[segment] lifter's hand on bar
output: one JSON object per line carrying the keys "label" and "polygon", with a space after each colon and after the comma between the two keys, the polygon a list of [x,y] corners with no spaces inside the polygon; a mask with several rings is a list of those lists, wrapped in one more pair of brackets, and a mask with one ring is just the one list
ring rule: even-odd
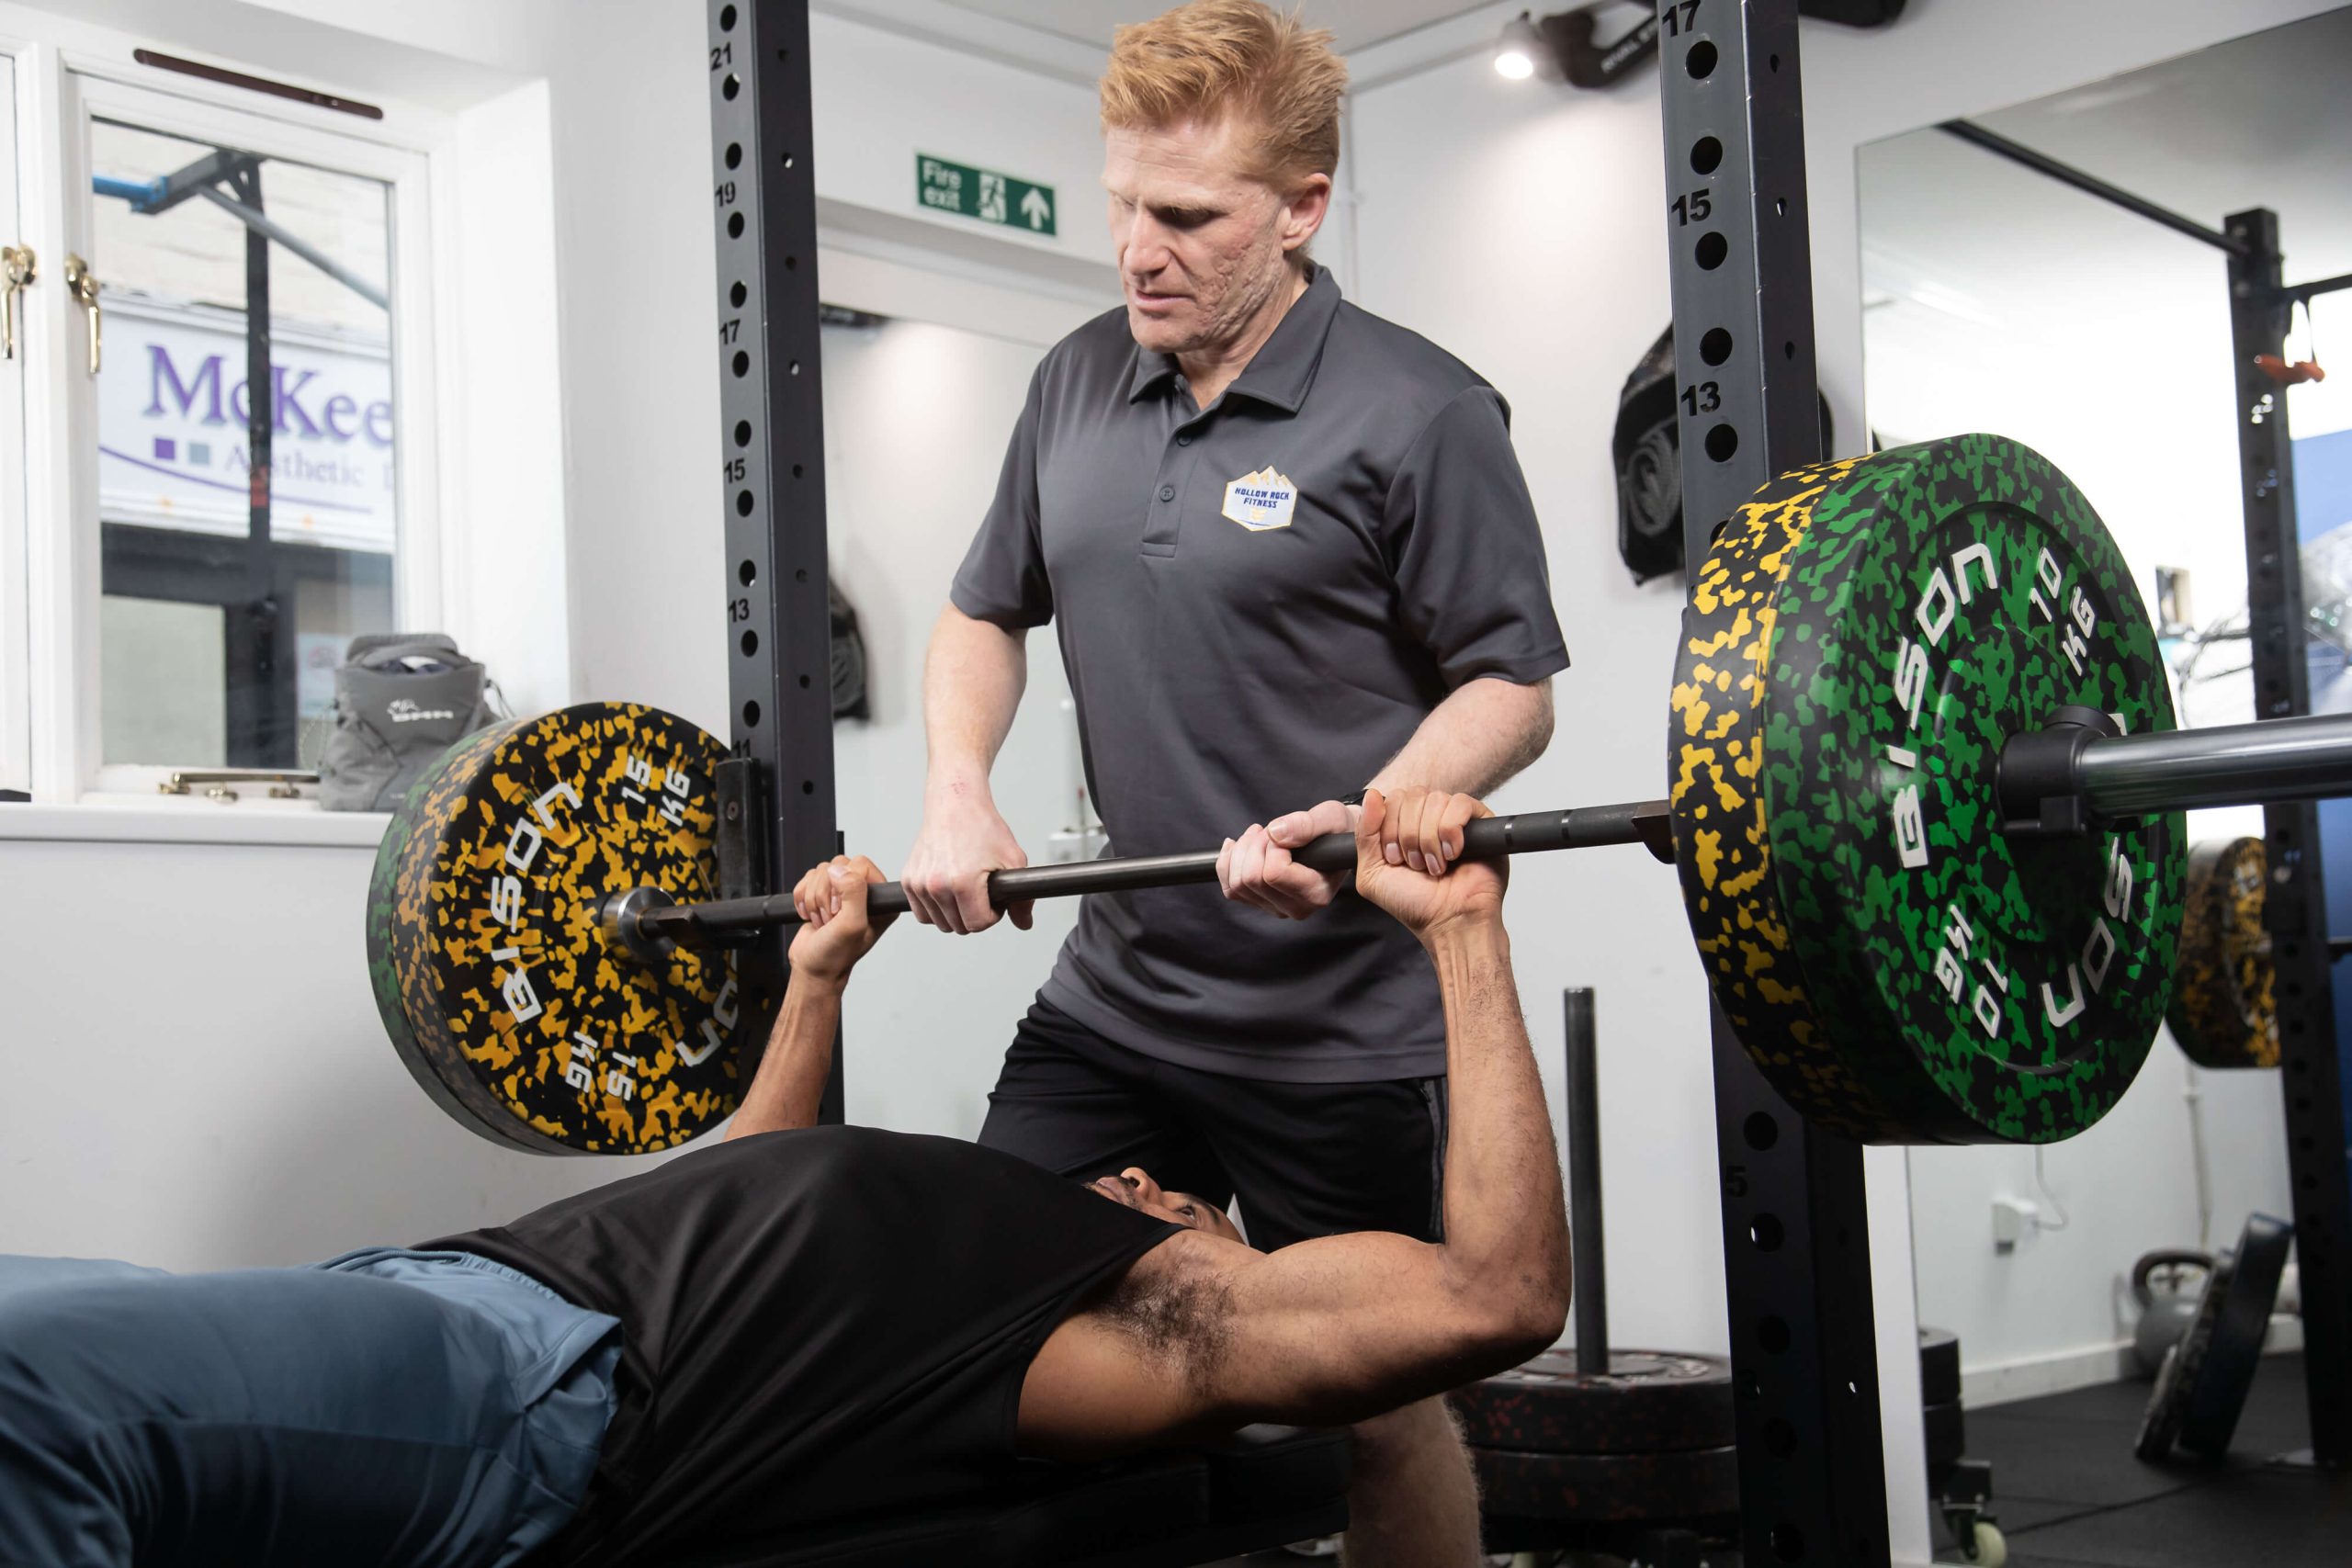
{"label": "lifter's hand on bar", "polygon": [[867,857],[839,856],[808,870],[795,886],[793,894],[795,915],[803,922],[789,946],[787,956],[795,975],[837,984],[845,983],[850,970],[876,943],[896,916],[871,917],[867,906],[867,888],[886,880],[879,867]]}
{"label": "lifter's hand on bar", "polygon": [[1361,810],[1329,799],[1304,811],[1291,812],[1266,825],[1252,824],[1238,837],[1223,840],[1217,866],[1219,883],[1227,898],[1251,905],[1283,919],[1305,919],[1331,902],[1345,885],[1344,874],[1323,873],[1297,863],[1291,853],[1323,834],[1351,832]]}
{"label": "lifter's hand on bar", "polygon": [[1356,891],[1395,917],[1428,945],[1442,930],[1463,922],[1499,921],[1510,862],[1508,858],[1455,861],[1442,873],[1402,864],[1400,842],[1451,842],[1458,855],[1462,824],[1494,813],[1472,796],[1409,786],[1390,798],[1368,789],[1357,829]]}
{"label": "lifter's hand on bar", "polygon": [[1400,790],[1389,800],[1379,836],[1385,863],[1432,876],[1442,875],[1464,851],[1464,826],[1475,818],[1494,814],[1471,795],[1425,789]]}

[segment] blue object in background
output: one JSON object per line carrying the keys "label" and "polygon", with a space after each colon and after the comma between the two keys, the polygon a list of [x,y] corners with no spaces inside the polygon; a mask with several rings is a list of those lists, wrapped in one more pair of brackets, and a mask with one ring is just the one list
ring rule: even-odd
{"label": "blue object in background", "polygon": [[[2305,545],[2352,522],[2352,430],[2296,439],[2292,444],[2298,539]],[[2319,803],[2322,866],[2331,936],[2352,934],[2352,800],[2337,799]],[[2352,711],[2352,678],[2346,678],[2344,654],[2324,644],[2312,649],[2311,676],[2313,707],[2316,712]],[[2352,975],[2339,960],[2332,969],[2335,1032],[2347,1129],[2352,1129]]]}

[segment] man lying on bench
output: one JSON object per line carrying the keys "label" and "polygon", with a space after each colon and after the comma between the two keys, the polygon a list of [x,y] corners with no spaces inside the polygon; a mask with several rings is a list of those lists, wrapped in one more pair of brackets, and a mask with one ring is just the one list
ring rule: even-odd
{"label": "man lying on bench", "polygon": [[1081,1185],[957,1140],[814,1125],[848,973],[880,934],[865,909],[872,863],[838,859],[802,878],[791,981],[760,1069],[725,1142],[494,1228],[299,1269],[177,1276],[117,1264],[0,1258],[0,1563],[454,1566],[515,1562],[645,1563],[689,1549],[984,1498],[1021,1453],[1085,1461],[1230,1431],[1249,1423],[1348,1424],[1516,1364],[1557,1337],[1570,1295],[1566,1229],[1552,1132],[1522,1022],[1500,912],[1507,863],[1436,860],[1431,873],[1387,863],[1383,825],[1438,823],[1452,851],[1477,802],[1411,793],[1364,801],[1357,888],[1416,932],[1438,971],[1446,1015],[1453,1115],[1441,1245],[1369,1232],[1254,1252],[1222,1214],[1134,1169]]}

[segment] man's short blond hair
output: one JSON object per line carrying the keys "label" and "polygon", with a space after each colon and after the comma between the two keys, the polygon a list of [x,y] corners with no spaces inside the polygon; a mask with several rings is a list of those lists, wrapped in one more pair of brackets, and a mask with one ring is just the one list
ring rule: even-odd
{"label": "man's short blond hair", "polygon": [[1255,156],[1244,172],[1279,190],[1288,190],[1310,174],[1334,175],[1340,158],[1340,102],[1347,83],[1346,64],[1333,50],[1330,31],[1307,28],[1296,13],[1280,14],[1259,0],[1190,0],[1150,21],[1119,28],[1101,85],[1102,121],[1106,130],[1159,130],[1191,119],[1208,125],[1231,117],[1256,127]]}

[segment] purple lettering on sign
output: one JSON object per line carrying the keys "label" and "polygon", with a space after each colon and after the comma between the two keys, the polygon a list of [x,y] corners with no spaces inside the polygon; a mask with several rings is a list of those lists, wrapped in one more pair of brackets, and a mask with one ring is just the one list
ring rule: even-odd
{"label": "purple lettering on sign", "polygon": [[207,410],[200,423],[214,425],[224,423],[221,409],[221,354],[211,354],[203,360],[192,383],[183,382],[164,345],[150,344],[151,400],[144,413],[153,416],[164,412],[164,397],[167,383],[174,396],[180,415],[190,415],[199,393],[205,397]]}
{"label": "purple lettering on sign", "polygon": [[389,400],[379,400],[368,404],[364,416],[364,427],[368,439],[376,446],[388,447],[392,445],[392,407]]}
{"label": "purple lettering on sign", "polygon": [[[299,401],[302,390],[319,375],[315,370],[301,370],[299,379],[288,384],[288,367],[272,365],[273,400],[277,431],[315,437],[321,434],[319,425]],[[301,428],[298,433],[292,421],[299,421]]]}
{"label": "purple lettering on sign", "polygon": [[328,400],[322,410],[322,422],[328,434],[338,442],[348,442],[356,433],[356,428],[339,422],[356,413],[359,405],[350,395],[339,393]]}

